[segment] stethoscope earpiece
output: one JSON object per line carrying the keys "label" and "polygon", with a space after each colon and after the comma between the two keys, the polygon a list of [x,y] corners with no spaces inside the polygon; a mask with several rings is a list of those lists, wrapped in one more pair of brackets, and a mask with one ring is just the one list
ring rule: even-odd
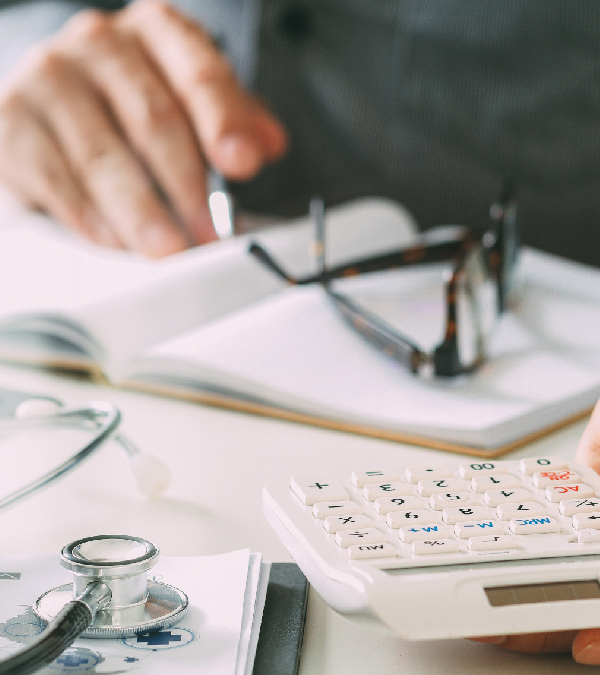
{"label": "stethoscope earpiece", "polygon": [[15,419],[19,420],[36,417],[55,416],[61,411],[62,406],[57,402],[53,400],[44,398],[33,398],[22,401],[17,407],[14,414]]}

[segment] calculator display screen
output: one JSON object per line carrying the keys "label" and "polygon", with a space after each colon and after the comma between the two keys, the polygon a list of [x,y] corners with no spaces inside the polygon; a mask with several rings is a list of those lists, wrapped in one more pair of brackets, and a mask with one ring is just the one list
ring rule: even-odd
{"label": "calculator display screen", "polygon": [[547,583],[484,588],[489,602],[493,607],[523,604],[540,603],[586,599],[600,598],[600,583],[596,580],[584,580],[579,581]]}

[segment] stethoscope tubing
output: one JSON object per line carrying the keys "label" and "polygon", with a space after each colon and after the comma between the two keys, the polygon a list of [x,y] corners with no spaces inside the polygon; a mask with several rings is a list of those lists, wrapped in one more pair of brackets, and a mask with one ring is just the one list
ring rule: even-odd
{"label": "stethoscope tubing", "polygon": [[[84,407],[62,410],[56,414],[52,415],[0,421],[0,435],[4,432],[15,432],[35,428],[71,426],[73,428],[94,429],[95,433],[89,442],[76,453],[63,462],[52,469],[42,476],[19,489],[0,499],[0,509],[7,507],[48,485],[73,470],[88,457],[117,430],[121,421],[121,413],[117,408],[104,401],[95,401]],[[127,454],[132,455],[135,451],[130,442],[120,436],[114,438],[120,442]]]}

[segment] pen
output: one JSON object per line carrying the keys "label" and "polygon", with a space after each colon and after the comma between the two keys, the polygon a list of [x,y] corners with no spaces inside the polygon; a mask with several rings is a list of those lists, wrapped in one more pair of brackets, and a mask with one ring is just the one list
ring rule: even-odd
{"label": "pen", "polygon": [[216,233],[219,239],[225,239],[234,235],[234,209],[233,198],[227,188],[225,180],[222,175],[210,169],[207,177],[208,199],[209,208]]}
{"label": "pen", "polygon": [[323,199],[317,196],[311,199],[310,204],[310,217],[315,226],[315,236],[314,249],[313,253],[316,265],[316,271],[318,275],[324,274],[326,265],[325,258],[325,207]]}

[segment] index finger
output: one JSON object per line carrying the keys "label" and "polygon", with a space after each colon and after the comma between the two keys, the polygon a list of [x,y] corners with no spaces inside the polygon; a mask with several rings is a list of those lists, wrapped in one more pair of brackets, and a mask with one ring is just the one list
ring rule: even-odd
{"label": "index finger", "polygon": [[138,33],[146,48],[163,72],[188,114],[208,162],[230,179],[243,180],[254,176],[265,162],[277,158],[286,148],[286,136],[282,125],[242,88],[225,56],[219,51],[210,35],[202,28],[160,0],[138,0],[123,13],[123,21]]}

